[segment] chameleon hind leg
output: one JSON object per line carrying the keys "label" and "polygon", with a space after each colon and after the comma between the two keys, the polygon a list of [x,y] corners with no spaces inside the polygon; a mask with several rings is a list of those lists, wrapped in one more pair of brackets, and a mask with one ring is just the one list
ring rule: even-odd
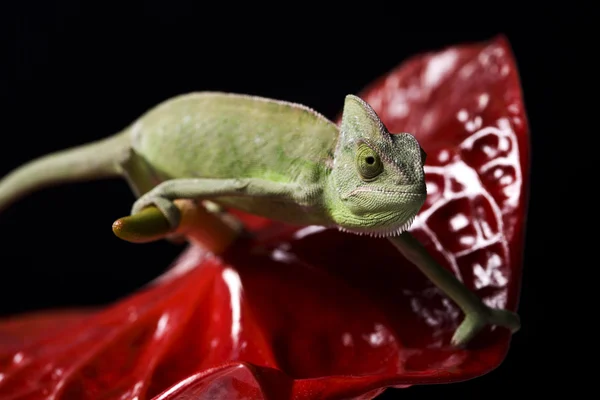
{"label": "chameleon hind leg", "polygon": [[494,325],[509,328],[513,333],[520,329],[520,321],[517,314],[507,310],[499,309],[494,309],[485,305],[477,296],[466,287],[451,273],[436,262],[422,245],[408,231],[398,236],[389,238],[393,245],[410,261],[414,264],[439,288],[461,308],[465,315],[463,322],[457,328],[452,338],[452,344],[456,346],[464,346],[487,325]]}
{"label": "chameleon hind leg", "polygon": [[128,184],[135,197],[138,198],[149,191],[159,183],[160,181],[155,175],[152,170],[144,160],[139,157],[137,157],[131,148],[128,153],[120,160],[118,162],[121,174]]}
{"label": "chameleon hind leg", "polygon": [[[136,198],[140,197],[151,190],[160,183],[160,179],[157,178],[152,170],[146,162],[141,158],[136,156],[135,152],[131,148],[128,153],[119,162],[119,166],[123,177],[126,181],[130,189]],[[172,234],[164,237],[165,239],[175,244],[182,244],[187,240],[182,235]]]}

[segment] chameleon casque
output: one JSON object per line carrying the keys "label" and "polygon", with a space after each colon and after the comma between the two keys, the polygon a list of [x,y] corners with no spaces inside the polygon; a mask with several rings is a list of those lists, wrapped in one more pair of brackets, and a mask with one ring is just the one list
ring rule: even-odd
{"label": "chameleon casque", "polygon": [[408,133],[390,134],[374,110],[356,95],[346,95],[340,127],[312,109],[298,104],[247,95],[212,92],[199,92],[177,96],[152,108],[121,132],[106,139],[41,157],[18,168],[0,180],[0,211],[27,194],[51,185],[119,176],[126,179],[137,198],[132,208],[132,216],[148,206],[156,206],[175,229],[180,222],[180,211],[172,201],[176,199],[202,200],[295,225],[321,225],[356,234],[366,234],[386,238],[463,310],[465,317],[452,338],[452,345],[464,346],[486,325],[503,326],[515,332],[521,327],[516,313],[487,306],[452,274],[435,262],[422,245],[407,231],[427,196],[423,167],[426,156],[415,137]]}

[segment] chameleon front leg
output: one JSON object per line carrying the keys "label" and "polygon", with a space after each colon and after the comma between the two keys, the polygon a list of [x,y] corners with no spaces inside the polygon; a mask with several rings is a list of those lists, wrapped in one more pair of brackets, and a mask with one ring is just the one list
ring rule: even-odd
{"label": "chameleon front leg", "polygon": [[157,207],[169,222],[170,226],[175,230],[179,224],[180,218],[179,209],[174,205],[173,200],[180,199],[208,200],[212,198],[227,196],[273,197],[281,199],[294,199],[297,191],[297,186],[292,184],[282,184],[255,178],[229,179],[186,178],[165,181],[140,197],[133,205],[131,215],[136,214],[146,207],[153,205]]}
{"label": "chameleon front leg", "polygon": [[407,231],[398,236],[388,238],[391,242],[407,259],[413,263],[438,287],[460,307],[465,314],[465,318],[452,337],[452,344],[456,346],[463,346],[468,342],[482,329],[489,324],[509,328],[513,333],[520,329],[520,322],[517,314],[506,310],[489,308],[472,292],[461,283],[454,275],[437,263],[417,239]]}

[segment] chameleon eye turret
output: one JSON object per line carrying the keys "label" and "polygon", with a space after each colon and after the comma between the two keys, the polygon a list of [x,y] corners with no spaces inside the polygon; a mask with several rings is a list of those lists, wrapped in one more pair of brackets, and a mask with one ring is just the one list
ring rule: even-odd
{"label": "chameleon eye turret", "polygon": [[357,151],[357,169],[362,179],[367,182],[372,181],[383,172],[384,166],[378,153],[365,143],[361,143]]}

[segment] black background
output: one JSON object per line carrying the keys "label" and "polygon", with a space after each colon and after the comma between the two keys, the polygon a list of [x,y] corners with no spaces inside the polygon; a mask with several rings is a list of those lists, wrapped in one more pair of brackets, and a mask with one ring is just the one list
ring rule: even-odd
{"label": "black background", "polygon": [[[173,95],[196,90],[216,90],[249,93],[303,103],[334,119],[346,94],[355,93],[411,55],[463,42],[487,40],[499,33],[507,34],[519,67],[531,131],[532,151],[531,191],[526,243],[523,291],[520,308],[524,328],[514,337],[508,358],[497,370],[483,377],[464,383],[386,391],[381,399],[434,397],[456,395],[466,398],[501,398],[513,393],[516,388],[535,388],[545,382],[532,373],[551,356],[545,348],[550,339],[544,325],[551,312],[547,302],[550,275],[533,272],[536,266],[552,265],[553,254],[547,250],[558,247],[547,214],[555,206],[547,197],[559,167],[552,157],[560,151],[557,127],[548,120],[554,88],[548,81],[560,79],[561,69],[553,55],[556,50],[551,21],[520,33],[509,30],[512,23],[477,32],[402,32],[388,21],[363,21],[357,25],[343,19],[321,17],[286,26],[295,9],[284,12],[283,25],[271,28],[237,11],[244,25],[221,13],[210,14],[204,9],[175,8],[151,2],[136,8],[93,9],[74,2],[35,2],[17,5],[1,15],[9,33],[4,36],[0,90],[5,104],[0,112],[4,129],[0,157],[0,176],[36,156],[100,138],[120,130],[148,108]],[[48,189],[25,198],[0,215],[1,252],[0,303],[2,315],[49,308],[106,304],[125,296],[160,274],[182,248],[163,241],[138,247],[115,238],[109,228],[113,220],[128,213],[134,199],[123,181],[94,182]],[[91,255],[85,265],[79,264],[75,251]]]}

